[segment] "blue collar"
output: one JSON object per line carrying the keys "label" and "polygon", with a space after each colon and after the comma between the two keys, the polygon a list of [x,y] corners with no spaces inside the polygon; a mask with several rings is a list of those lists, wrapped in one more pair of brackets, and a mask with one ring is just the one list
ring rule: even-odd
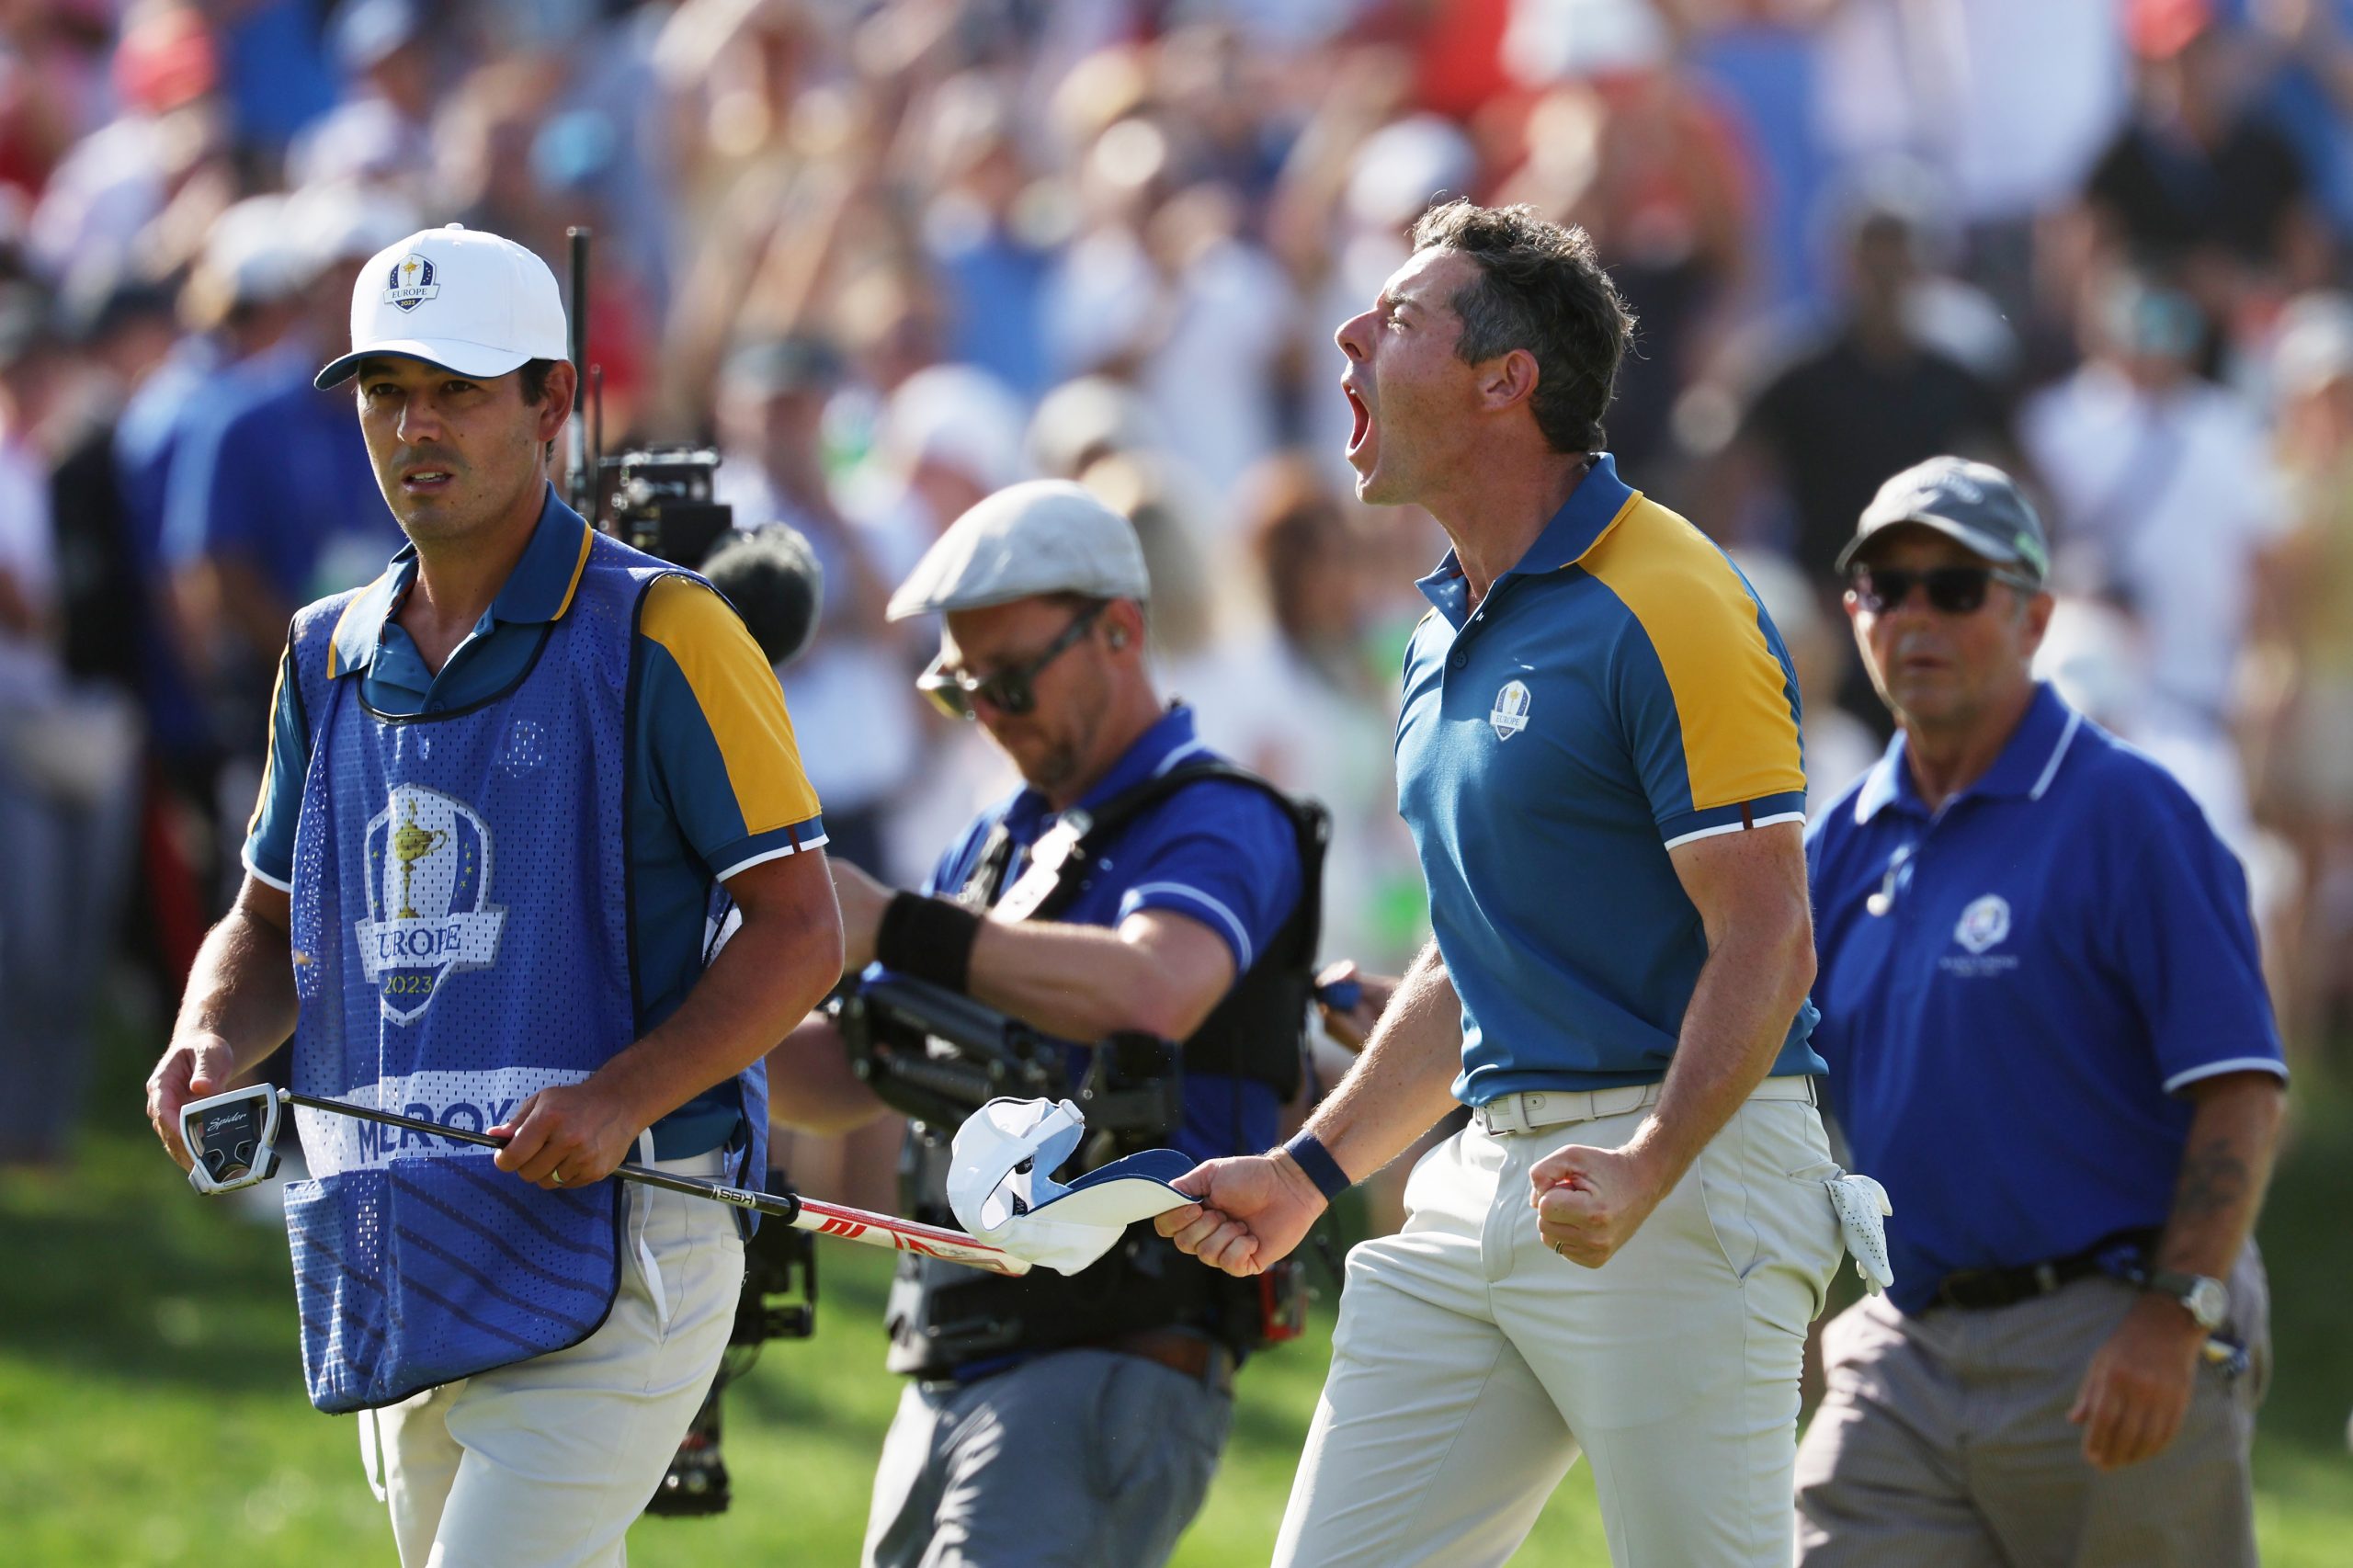
{"label": "blue collar", "polygon": [[[1193,710],[1181,703],[1173,703],[1163,716],[1145,731],[1076,804],[1077,809],[1089,812],[1149,778],[1164,773],[1194,756],[1208,755],[1210,748],[1198,738]],[[1025,785],[1006,812],[1006,826],[1018,836],[1027,836],[1026,831],[1040,824],[1053,811],[1043,793]]]}
{"label": "blue collar", "polygon": [[[1553,572],[1579,562],[1641,494],[1620,480],[1611,453],[1597,453],[1587,472],[1517,563],[1498,578],[1489,592],[1514,577]],[[1427,598],[1460,628],[1464,598],[1462,574],[1455,551],[1450,548],[1438,567],[1415,585]]]}
{"label": "blue collar", "polygon": [[[491,623],[524,624],[554,622],[568,611],[587,560],[594,530],[559,497],[551,483],[533,535],[476,630],[487,632]],[[373,660],[386,621],[396,613],[415,582],[417,567],[415,545],[406,545],[392,557],[387,570],[347,606],[335,630],[327,673],[331,678],[365,670]]]}
{"label": "blue collar", "polygon": [[[2038,683],[2031,703],[1994,764],[1980,778],[1954,796],[1948,805],[1967,797],[1993,797],[2039,801],[2047,792],[2084,720],[2081,714],[2069,707],[2048,683]],[[1857,791],[1853,818],[1859,824],[1870,823],[1881,810],[1893,804],[1915,816],[1929,816],[1905,761],[1905,736],[1899,731]]]}

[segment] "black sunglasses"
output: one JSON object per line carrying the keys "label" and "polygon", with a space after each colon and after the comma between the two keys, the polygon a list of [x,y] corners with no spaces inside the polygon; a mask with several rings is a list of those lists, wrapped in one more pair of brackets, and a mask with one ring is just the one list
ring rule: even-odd
{"label": "black sunglasses", "polygon": [[1940,613],[1958,616],[1975,613],[1985,603],[1990,583],[1997,579],[2024,593],[2039,592],[2039,584],[2022,574],[1993,567],[1948,566],[1922,569],[1859,567],[1852,574],[1848,585],[1861,608],[1879,615],[1902,606],[1909,598],[1915,585],[1925,586],[1928,604]]}
{"label": "black sunglasses", "polygon": [[1065,630],[1031,660],[976,677],[944,665],[945,653],[935,659],[918,678],[917,687],[946,716],[967,720],[977,718],[974,699],[984,699],[994,707],[1010,715],[1028,714],[1035,705],[1034,679],[1058,656],[1082,639],[1109,602],[1098,601],[1078,614]]}

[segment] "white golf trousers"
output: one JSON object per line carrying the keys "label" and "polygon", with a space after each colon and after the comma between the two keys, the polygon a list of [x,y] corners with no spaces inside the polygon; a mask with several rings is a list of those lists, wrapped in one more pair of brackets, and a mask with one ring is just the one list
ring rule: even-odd
{"label": "white golf trousers", "polygon": [[1747,1100],[1626,1246],[1599,1270],[1570,1263],[1544,1246],[1529,1200],[1531,1166],[1562,1145],[1616,1147],[1633,1134],[1648,1109],[1501,1137],[1470,1127],[1426,1154],[1408,1180],[1404,1229],[1352,1249],[1327,1381],[1314,1417],[1274,1555],[1277,1568],[1476,1568],[1509,1558],[1580,1451],[1591,1460],[1612,1562],[1619,1568],[1787,1568],[1794,1548],[1792,1483],[1802,1341],[1843,1252],[1824,1180],[1836,1169],[1816,1109],[1801,1100]]}

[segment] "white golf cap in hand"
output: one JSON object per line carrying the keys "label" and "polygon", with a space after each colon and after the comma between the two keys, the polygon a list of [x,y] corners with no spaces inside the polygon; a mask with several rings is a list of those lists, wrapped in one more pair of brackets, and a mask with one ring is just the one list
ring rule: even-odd
{"label": "white golf cap in hand", "polygon": [[1000,1098],[989,1101],[966,1119],[954,1137],[948,1193],[951,1209],[966,1232],[1031,1263],[1074,1275],[1110,1251],[1131,1223],[1195,1201],[1171,1185],[1196,1163],[1180,1152],[1160,1148],[1133,1154],[1086,1174],[1066,1187],[1048,1176],[1075,1151],[1085,1132],[1084,1115],[1074,1102]]}
{"label": "white golf cap in hand", "polygon": [[324,367],[314,381],[324,390],[348,379],[368,356],[397,356],[421,359],[469,378],[486,379],[508,374],[532,359],[565,360],[569,358],[566,315],[555,278],[544,261],[528,248],[495,234],[454,225],[415,233],[375,254],[354,282],[350,317],[351,350]]}

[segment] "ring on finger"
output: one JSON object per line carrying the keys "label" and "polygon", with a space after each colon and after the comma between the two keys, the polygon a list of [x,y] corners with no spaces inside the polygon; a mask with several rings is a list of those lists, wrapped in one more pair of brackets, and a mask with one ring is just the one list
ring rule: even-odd
{"label": "ring on finger", "polygon": [[561,1186],[564,1184],[565,1178],[560,1167],[550,1172],[550,1179],[554,1185]]}

